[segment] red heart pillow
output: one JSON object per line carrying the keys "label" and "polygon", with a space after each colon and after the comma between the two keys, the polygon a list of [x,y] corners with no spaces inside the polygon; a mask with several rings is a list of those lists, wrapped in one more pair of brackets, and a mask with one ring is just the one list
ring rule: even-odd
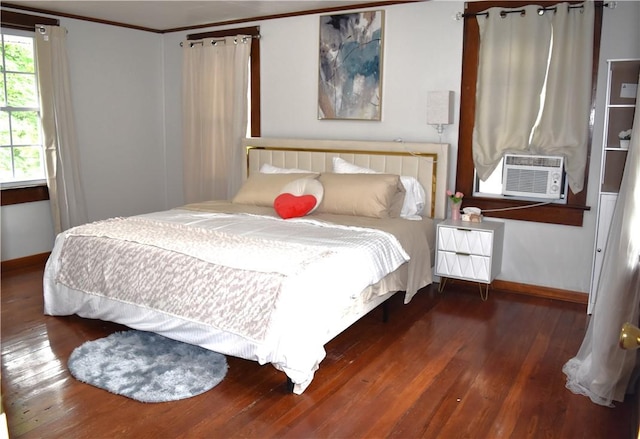
{"label": "red heart pillow", "polygon": [[281,193],[274,201],[274,208],[278,215],[284,219],[304,216],[312,210],[316,205],[317,201],[315,196],[311,195],[306,195],[296,196],[290,193]]}

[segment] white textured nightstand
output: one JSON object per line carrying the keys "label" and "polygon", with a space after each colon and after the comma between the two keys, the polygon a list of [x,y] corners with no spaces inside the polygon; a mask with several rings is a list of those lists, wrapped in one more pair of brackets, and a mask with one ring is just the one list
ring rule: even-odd
{"label": "white textured nightstand", "polygon": [[[449,219],[437,224],[437,238],[435,274],[441,277],[439,290],[442,291],[446,282],[447,278],[452,278],[479,283],[482,300],[487,300],[489,285],[500,272],[501,268],[504,233],[504,223],[496,221],[484,221],[480,223],[454,221]],[[486,288],[483,293],[482,284],[486,284]]]}

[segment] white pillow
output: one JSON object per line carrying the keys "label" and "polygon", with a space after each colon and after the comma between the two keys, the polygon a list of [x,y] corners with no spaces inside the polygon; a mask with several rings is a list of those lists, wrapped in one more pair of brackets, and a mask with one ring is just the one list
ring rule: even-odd
{"label": "white pillow", "polygon": [[259,172],[264,173],[272,174],[291,173],[310,173],[313,171],[299,169],[295,168],[282,168],[278,167],[265,163],[261,167]]}
{"label": "white pillow", "polygon": [[285,185],[280,192],[280,194],[289,193],[295,196],[308,195],[313,195],[316,199],[316,204],[307,214],[313,213],[322,201],[324,194],[324,187],[318,180],[312,177],[303,178],[297,179]]}
{"label": "white pillow", "polygon": [[[417,219],[424,209],[426,201],[426,195],[424,189],[415,177],[407,176],[399,176],[406,192],[400,216],[407,219]],[[333,171],[336,173],[346,174],[357,173],[364,173],[369,174],[377,172],[369,168],[358,166],[338,157],[333,157]]]}

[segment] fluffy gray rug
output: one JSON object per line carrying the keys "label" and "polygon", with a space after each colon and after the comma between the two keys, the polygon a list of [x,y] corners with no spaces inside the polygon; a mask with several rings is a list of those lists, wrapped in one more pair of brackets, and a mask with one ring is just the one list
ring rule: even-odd
{"label": "fluffy gray rug", "polygon": [[112,334],[108,337],[84,343],[73,351],[68,362],[69,371],[76,379],[103,389],[143,402],[163,402],[188,398],[206,392],[222,381],[227,371],[227,363],[224,355],[148,332],[131,330]]}

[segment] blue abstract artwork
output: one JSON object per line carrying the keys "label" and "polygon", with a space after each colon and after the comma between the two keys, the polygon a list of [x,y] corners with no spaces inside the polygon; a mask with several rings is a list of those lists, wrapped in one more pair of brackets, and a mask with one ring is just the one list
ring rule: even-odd
{"label": "blue abstract artwork", "polygon": [[381,120],[381,85],[384,11],[370,11],[366,12],[320,16],[318,119],[336,119]]}

